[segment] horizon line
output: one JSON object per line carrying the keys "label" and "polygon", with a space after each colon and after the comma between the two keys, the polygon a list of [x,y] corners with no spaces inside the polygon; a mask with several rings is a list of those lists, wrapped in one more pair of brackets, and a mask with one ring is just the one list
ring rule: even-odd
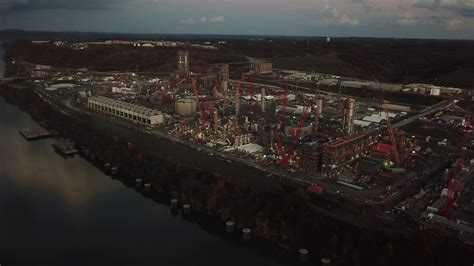
{"label": "horizon line", "polygon": [[417,37],[419,38],[411,37],[390,37],[362,36],[346,36],[336,35],[332,36],[312,35],[294,35],[280,34],[276,35],[270,34],[240,34],[218,33],[152,33],[138,32],[134,33],[130,32],[115,32],[113,31],[109,32],[97,31],[59,30],[30,30],[14,28],[7,29],[0,29],[0,33],[11,31],[27,32],[36,33],[53,33],[92,34],[117,35],[153,35],[176,36],[213,36],[246,37],[244,36],[253,37],[260,37],[289,38],[315,38],[348,39],[387,39],[410,40],[428,40],[451,41],[474,41],[474,38],[470,39],[462,38],[429,38]]}

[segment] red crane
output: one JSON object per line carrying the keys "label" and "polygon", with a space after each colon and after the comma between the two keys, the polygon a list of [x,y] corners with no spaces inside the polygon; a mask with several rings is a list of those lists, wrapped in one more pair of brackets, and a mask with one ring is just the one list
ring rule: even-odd
{"label": "red crane", "polygon": [[289,100],[288,102],[288,83],[286,83],[285,88],[283,102],[283,110],[280,111],[279,114],[280,123],[283,128],[284,124],[286,113],[287,108]]}
{"label": "red crane", "polygon": [[294,151],[296,147],[297,142],[301,135],[303,126],[304,126],[305,122],[306,119],[309,113],[310,108],[308,107],[307,106],[304,110],[303,115],[301,119],[300,124],[296,132],[293,131],[292,133],[293,137],[293,141],[289,149],[288,153],[285,158],[284,161],[280,162],[282,163],[282,165],[286,166],[293,155]]}
{"label": "red crane", "polygon": [[[287,166],[289,161],[293,155],[297,143],[300,137],[307,117],[309,113],[310,107],[306,106],[303,113],[298,129],[291,132],[293,139],[291,143],[287,154],[285,154],[284,150],[284,146],[280,134],[277,132],[274,134],[276,142],[277,142],[278,150],[282,158],[278,163],[282,166]],[[288,85],[285,90],[284,107],[283,111],[280,112],[280,121],[283,127],[286,110],[286,107],[288,103],[287,93],[288,91]]]}
{"label": "red crane", "polygon": [[[285,92],[283,100],[283,109],[279,111],[279,115],[280,125],[282,127],[284,126],[284,122],[286,114],[286,108],[288,104],[288,96],[287,98],[288,90],[288,84],[286,84],[285,88]],[[277,143],[279,153],[282,158],[280,161],[282,161],[286,156],[285,152],[284,154],[284,149],[281,137],[279,133],[275,131],[274,136],[274,137]]]}
{"label": "red crane", "polygon": [[459,151],[456,162],[453,165],[450,170],[448,178],[448,189],[447,202],[445,207],[442,211],[443,215],[448,218],[451,218],[453,210],[457,201],[460,196],[460,192],[464,189],[464,183],[459,178],[463,166],[465,162],[465,154],[471,133],[474,120],[474,114],[471,110],[471,113],[469,117],[465,122],[463,129],[463,133]]}
{"label": "red crane", "polygon": [[397,142],[395,137],[394,130],[392,126],[390,116],[388,110],[388,105],[389,101],[383,100],[382,103],[384,111],[386,116],[387,130],[390,140],[391,150],[393,158],[398,166],[401,162],[397,146]]}
{"label": "red crane", "polygon": [[465,184],[461,181],[457,179],[451,179],[448,186],[447,202],[445,207],[441,210],[441,214],[447,218],[451,218],[453,213],[454,205],[454,203],[458,200],[456,199],[460,196],[459,194],[463,189]]}

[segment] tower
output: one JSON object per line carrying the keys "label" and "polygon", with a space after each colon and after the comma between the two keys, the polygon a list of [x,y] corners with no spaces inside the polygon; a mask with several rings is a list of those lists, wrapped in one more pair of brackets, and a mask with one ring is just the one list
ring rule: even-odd
{"label": "tower", "polygon": [[177,60],[177,64],[178,70],[186,75],[186,78],[189,74],[189,52],[184,50],[182,50],[178,52]]}
{"label": "tower", "polygon": [[240,83],[236,86],[234,85],[236,89],[235,94],[235,110],[237,121],[238,121],[240,110]]}
{"label": "tower", "polygon": [[352,98],[348,98],[345,102],[345,108],[344,125],[345,133],[348,134],[352,134],[353,132],[354,125],[355,105],[356,101]]}
{"label": "tower", "polygon": [[229,79],[229,64],[222,64],[219,69],[219,73],[221,77],[221,80],[224,81],[228,81]]}

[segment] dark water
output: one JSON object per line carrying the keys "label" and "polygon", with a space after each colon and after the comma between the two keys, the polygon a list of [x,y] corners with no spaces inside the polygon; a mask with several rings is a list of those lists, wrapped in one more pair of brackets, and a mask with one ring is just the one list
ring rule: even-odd
{"label": "dark water", "polygon": [[18,132],[20,128],[38,126],[28,115],[0,98],[0,262],[1,266],[16,265],[204,265],[279,265],[279,263],[257,252],[234,241],[224,240],[221,235],[212,234],[204,230],[196,223],[185,221],[179,216],[171,215],[168,207],[157,203],[128,188],[107,176],[79,157],[65,160],[54,152],[51,147],[51,140],[43,140],[28,142],[21,137]]}
{"label": "dark water", "polygon": [[3,61],[4,49],[1,48],[1,45],[0,47],[0,78],[2,78],[4,74],[4,72],[5,62]]}

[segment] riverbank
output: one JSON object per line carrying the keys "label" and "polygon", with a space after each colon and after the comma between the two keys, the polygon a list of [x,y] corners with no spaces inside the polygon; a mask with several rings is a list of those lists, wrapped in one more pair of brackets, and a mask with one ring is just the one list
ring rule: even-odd
{"label": "riverbank", "polygon": [[[316,214],[303,203],[301,191],[281,187],[271,191],[261,191],[247,184],[236,184],[230,179],[162,160],[162,156],[145,151],[142,146],[152,146],[147,138],[143,138],[143,143],[135,141],[130,150],[129,139],[133,134],[126,130],[120,134],[106,126],[102,128],[94,127],[100,121],[92,122],[73,119],[59,112],[43,101],[30,89],[19,90],[3,86],[0,90],[0,94],[6,99],[31,114],[35,120],[47,122],[48,126],[55,129],[91,151],[94,156],[93,162],[99,166],[104,162],[119,166],[119,178],[127,184],[132,185],[138,176],[146,182],[151,182],[155,191],[164,195],[163,202],[174,196],[182,203],[190,203],[194,212],[216,217],[222,221],[233,220],[240,227],[250,227],[256,235],[293,252],[302,246],[309,249],[313,259],[321,257],[329,257],[338,265],[355,265],[360,264],[373,265],[374,260],[379,265],[453,265],[450,259],[453,255],[467,262],[472,258],[472,250],[458,241],[434,235],[432,232],[386,235],[359,229],[353,226]],[[437,255],[436,250],[445,250],[446,245],[448,250]],[[181,154],[177,153],[175,159],[179,159]],[[151,151],[158,147],[150,147]]]}
{"label": "riverbank", "polygon": [[[45,139],[34,141],[27,141],[17,132],[22,128],[40,126],[29,115],[0,97],[0,134],[2,138],[0,145],[2,152],[0,156],[0,232],[2,239],[0,246],[0,260],[3,265],[47,265],[51,266],[110,265],[156,265],[156,261],[164,265],[184,266],[195,265],[224,265],[235,266],[251,264],[274,266],[292,265],[296,258],[292,257],[286,258],[280,249],[256,245],[262,242],[254,238],[251,242],[241,243],[240,232],[235,231],[235,235],[225,233],[221,222],[214,219],[193,215],[190,221],[178,212],[170,212],[169,206],[155,202],[148,193],[126,186],[118,180],[111,178],[98,169],[99,165],[94,165],[79,156],[64,158],[56,153],[51,146],[55,139]],[[175,256],[177,250],[187,256]]]}

